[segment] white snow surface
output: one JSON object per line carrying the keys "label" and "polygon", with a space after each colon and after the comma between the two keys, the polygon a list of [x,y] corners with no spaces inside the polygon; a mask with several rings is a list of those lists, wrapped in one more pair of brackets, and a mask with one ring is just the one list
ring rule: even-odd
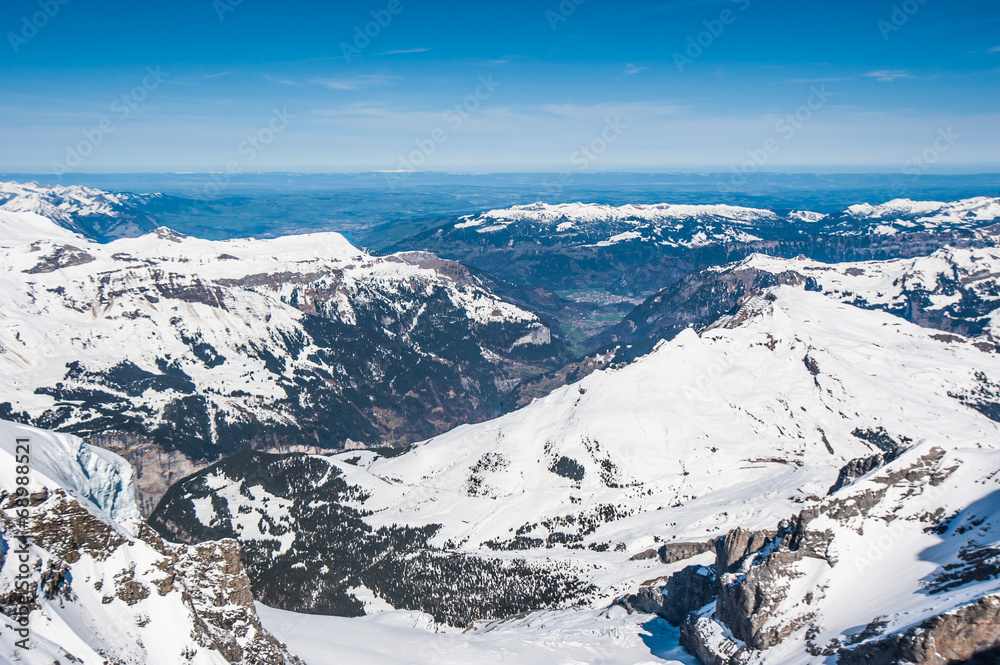
{"label": "white snow surface", "polygon": [[523,618],[480,626],[468,633],[440,632],[429,616],[414,612],[394,611],[353,619],[291,613],[257,604],[257,611],[264,626],[309,665],[497,665],[581,665],[598,663],[604,665],[699,665],[698,661],[678,645],[678,631],[661,619],[644,615],[629,615],[621,608],[598,610],[585,609],[535,613]]}
{"label": "white snow surface", "polygon": [[490,220],[499,223],[507,223],[526,220],[543,223],[564,222],[600,222],[630,220],[664,222],[705,217],[712,217],[736,222],[747,223],[763,220],[775,220],[779,218],[773,211],[720,204],[712,205],[679,205],[667,204],[614,206],[589,203],[550,204],[540,202],[528,205],[518,205],[503,209],[490,210],[476,217],[468,216],[457,228],[473,227]]}
{"label": "white snow surface", "polygon": [[[710,205],[662,204],[616,206],[583,202],[556,204],[538,203],[514,206],[462,217],[454,229],[474,229],[482,235],[506,230],[518,224],[548,228],[563,236],[584,235],[596,238],[595,247],[608,247],[623,242],[652,242],[675,247],[700,247],[715,243],[752,242],[762,239],[753,233],[753,227],[791,223],[800,227],[829,222],[832,215],[805,210],[792,211],[783,217],[771,210],[718,204]],[[832,227],[827,232],[838,235],[880,234],[891,235],[906,231],[945,231],[959,229],[977,229],[1000,219],[1000,198],[979,197],[952,202],[915,201],[900,199],[877,205],[865,203],[849,207],[837,216],[843,229]]]}

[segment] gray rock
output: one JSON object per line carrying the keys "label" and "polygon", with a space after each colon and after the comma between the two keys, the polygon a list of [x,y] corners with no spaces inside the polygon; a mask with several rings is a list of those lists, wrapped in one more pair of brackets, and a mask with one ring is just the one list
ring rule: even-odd
{"label": "gray rock", "polygon": [[841,651],[838,660],[838,665],[892,665],[905,662],[915,665],[947,665],[956,664],[995,665],[1000,662],[1000,594],[985,597],[954,612],[939,615],[903,632],[869,641]]}
{"label": "gray rock", "polygon": [[688,614],[697,610],[714,601],[718,592],[718,581],[712,568],[704,566],[689,566],[670,577],[665,585],[658,587],[641,587],[637,594],[628,596],[620,600],[619,604],[629,610],[659,615],[675,626],[680,625]]}

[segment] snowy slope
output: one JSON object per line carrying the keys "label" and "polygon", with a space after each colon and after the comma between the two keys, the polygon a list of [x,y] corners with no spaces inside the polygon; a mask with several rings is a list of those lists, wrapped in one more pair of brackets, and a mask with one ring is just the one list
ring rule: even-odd
{"label": "snowy slope", "polygon": [[[824,294],[859,307],[889,311],[925,326],[966,335],[1000,339],[1000,261],[1000,248],[965,249],[944,248],[927,257],[881,261],[828,264],[802,259],[782,261],[758,254],[730,269],[736,271],[744,269],[765,271],[776,275],[798,273]],[[730,268],[713,269],[722,273]]]}
{"label": "snowy slope", "polygon": [[[135,501],[131,470],[123,458],[82,443],[79,439],[0,421],[0,656],[0,661],[45,665],[58,661],[97,665],[112,662],[173,665],[179,662],[211,664],[266,662],[293,665],[297,661],[262,628],[256,616],[235,542],[225,541],[192,547],[167,545],[141,521]],[[21,602],[17,591],[26,592],[32,606],[27,621],[28,634],[18,634]],[[30,482],[26,485],[16,481],[26,453]],[[15,492],[23,486],[31,497],[18,505]]]}
{"label": "snowy slope", "polygon": [[781,284],[821,292],[830,297],[866,309],[879,309],[929,328],[975,338],[990,347],[998,337],[997,319],[1000,308],[1000,251],[994,247],[963,249],[947,247],[927,256],[895,260],[828,263],[805,258],[785,259],[755,254],[742,261],[706,269],[692,274],[651,296],[626,316],[623,321],[590,341],[594,347],[641,343],[633,355],[651,347],[656,339],[674,334],[679,326],[708,323],[765,289]]}
{"label": "snowy slope", "polygon": [[0,211],[32,213],[50,220],[71,231],[102,242],[128,237],[135,237],[156,228],[155,220],[146,210],[151,202],[156,200],[160,195],[141,195],[112,193],[80,186],[44,186],[33,183],[0,182]]}
{"label": "snowy slope", "polygon": [[536,613],[522,619],[494,624],[466,633],[440,632],[427,615],[402,611],[388,612],[357,619],[292,613],[257,605],[262,624],[309,665],[342,664],[347,665],[549,665],[553,663],[617,665],[652,665],[657,662],[672,665],[698,665],[698,661],[679,646],[677,630],[661,620],[638,615],[628,615],[622,608]]}
{"label": "snowy slope", "polygon": [[[278,591],[270,582],[286,566],[298,565],[318,589],[335,590],[326,580],[350,576],[347,593],[365,605],[442,612],[435,599],[447,598],[449,618],[491,618],[504,609],[485,594],[465,599],[447,595],[457,576],[424,583],[432,568],[404,567],[414,585],[401,595],[382,577],[342,567],[335,545],[314,530],[331,508],[401,538],[400,526],[428,529],[429,536],[400,550],[410,562],[460,556],[507,566],[512,562],[558,571],[595,587],[563,596],[564,606],[586,599],[594,609],[691,563],[712,566],[713,543],[699,557],[663,566],[654,552],[658,547],[712,542],[744,528],[774,539],[778,523],[813,510],[806,527],[837,556],[795,558],[776,542],[768,552],[790,559],[774,566],[774,598],[788,598],[760,618],[773,623],[778,636],[762,662],[810,663],[806,642],[834,653],[879,614],[891,615],[882,632],[902,628],[1000,590],[996,574],[931,595],[921,588],[929,573],[945,574],[974,537],[988,547],[998,532],[982,521],[977,536],[944,519],[956,512],[971,525],[988,512],[1000,465],[999,358],[962,339],[942,336],[883,312],[865,310],[795,287],[778,287],[749,301],[736,315],[699,334],[688,331],[625,368],[602,371],[492,422],[458,428],[388,460],[371,452],[222,464],[179,484],[151,520],[158,529],[186,540],[210,532],[253,542],[250,568],[269,572],[251,579],[264,594]],[[338,499],[305,485],[261,484],[262,471],[278,464],[344,483]],[[866,552],[883,541],[889,515],[905,516],[901,545],[862,583],[856,577]],[[705,618],[706,643],[735,630],[722,619]],[[879,605],[856,602],[856,594],[884,576]],[[280,547],[300,553],[296,562],[268,547],[269,533],[295,535]],[[358,552],[374,547],[384,563],[398,555],[374,545],[373,536],[353,536]],[[507,595],[520,589],[514,580],[499,574],[487,587]],[[920,555],[950,530],[961,535],[930,558]],[[870,511],[857,495],[872,487],[886,489]],[[757,564],[757,550],[744,562],[748,570]],[[862,505],[860,516],[843,506]]]}

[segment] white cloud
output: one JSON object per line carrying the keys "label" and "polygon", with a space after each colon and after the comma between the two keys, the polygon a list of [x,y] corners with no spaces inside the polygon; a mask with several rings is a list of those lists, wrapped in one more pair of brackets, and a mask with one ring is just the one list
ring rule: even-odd
{"label": "white cloud", "polygon": [[1000,53],[1000,46],[996,46],[989,49],[989,53]]}
{"label": "white cloud", "polygon": [[604,119],[608,117],[630,115],[653,116],[674,115],[686,107],[657,102],[626,102],[624,103],[609,103],[588,105],[568,104],[547,104],[539,108],[546,113],[562,117],[584,119]]}
{"label": "white cloud", "polygon": [[406,54],[421,53],[430,51],[430,49],[421,47],[422,48],[400,49],[392,50],[381,52],[376,55],[397,55]]}
{"label": "white cloud", "polygon": [[385,85],[398,81],[399,77],[395,76],[381,75],[362,75],[352,78],[343,78],[339,79],[329,78],[311,79],[310,82],[336,90],[351,91],[366,87]]}
{"label": "white cloud", "polygon": [[632,75],[637,74],[647,69],[647,67],[643,66],[639,66],[627,62],[625,72],[626,75]]}
{"label": "white cloud", "polygon": [[914,79],[915,77],[904,70],[879,70],[864,74],[864,76],[876,79],[881,82],[892,82],[898,79]]}
{"label": "white cloud", "polygon": [[265,74],[264,77],[265,80],[272,82],[290,86],[295,85],[295,81],[291,79],[283,79],[272,76],[268,74]]}

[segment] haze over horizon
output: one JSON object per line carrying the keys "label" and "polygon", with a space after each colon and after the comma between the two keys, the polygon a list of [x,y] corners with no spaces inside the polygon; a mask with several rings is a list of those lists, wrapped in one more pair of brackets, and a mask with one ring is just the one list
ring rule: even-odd
{"label": "haze over horizon", "polygon": [[1000,8],[988,2],[847,2],[817,5],[749,0],[689,0],[608,4],[595,0],[514,1],[496,5],[390,0],[322,6],[296,1],[281,4],[234,0],[128,3],[110,0],[95,6],[71,0],[14,0],[0,9],[6,44],[0,50],[0,171],[28,173],[171,172],[347,172],[406,170],[482,172],[581,171],[898,171],[910,174],[999,171],[1000,38],[995,35]]}

